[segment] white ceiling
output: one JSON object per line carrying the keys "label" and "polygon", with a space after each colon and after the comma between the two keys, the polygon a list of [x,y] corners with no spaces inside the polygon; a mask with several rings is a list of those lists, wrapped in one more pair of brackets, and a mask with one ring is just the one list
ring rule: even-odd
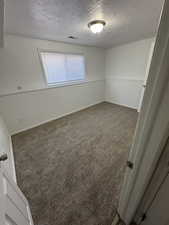
{"label": "white ceiling", "polygon": [[[145,38],[152,37],[156,32],[163,0],[6,0],[5,15],[5,31],[8,33],[22,35],[30,37],[74,43],[102,47],[109,47]],[[101,34],[92,34],[87,26],[90,21],[97,19],[102,19],[106,21],[106,26],[104,30]],[[71,35],[79,38],[75,40],[73,40],[66,38]]]}

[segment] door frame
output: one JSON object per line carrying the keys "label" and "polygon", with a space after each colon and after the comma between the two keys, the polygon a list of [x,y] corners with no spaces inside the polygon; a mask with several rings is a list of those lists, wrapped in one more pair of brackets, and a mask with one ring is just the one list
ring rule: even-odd
{"label": "door frame", "polygon": [[144,80],[142,86],[141,94],[139,104],[137,111],[140,112],[143,100],[145,90],[146,86],[149,73],[149,71],[151,63],[153,53],[154,49],[155,42],[155,38],[154,37],[150,46],[149,53],[147,61],[146,70]]}
{"label": "door frame", "polygon": [[16,184],[17,184],[16,172],[15,165],[15,161],[13,147],[11,135],[9,133],[10,143],[10,149],[11,153],[10,151],[11,155],[11,159],[12,167],[13,179]]}
{"label": "door frame", "polygon": [[137,124],[133,142],[129,156],[129,160],[134,163],[133,169],[127,168],[125,174],[124,180],[121,192],[118,210],[121,217],[126,224],[130,223],[134,215],[144,193],[148,183],[152,175],[153,171],[163,149],[165,143],[168,136],[169,128],[169,64],[168,60],[169,56],[169,0],[166,0],[163,7],[162,13],[154,49],[147,82],[147,86]]}

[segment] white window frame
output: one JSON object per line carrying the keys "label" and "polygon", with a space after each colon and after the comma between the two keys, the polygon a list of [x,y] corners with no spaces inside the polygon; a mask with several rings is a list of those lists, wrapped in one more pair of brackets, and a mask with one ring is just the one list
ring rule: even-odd
{"label": "white window frame", "polygon": [[[70,86],[80,84],[85,83],[87,82],[86,77],[86,59],[84,54],[80,52],[79,53],[65,52],[49,50],[38,49],[38,53],[39,57],[42,70],[43,76],[45,83],[45,84],[47,88],[54,87]],[[43,62],[41,53],[54,53],[58,54],[73,55],[79,55],[84,57],[84,79],[75,80],[62,82],[58,82],[49,84],[47,78],[47,76],[45,70],[44,64]]]}

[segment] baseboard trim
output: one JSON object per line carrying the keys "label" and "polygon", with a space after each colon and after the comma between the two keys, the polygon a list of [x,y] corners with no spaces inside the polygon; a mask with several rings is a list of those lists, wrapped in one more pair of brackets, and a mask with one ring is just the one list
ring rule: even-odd
{"label": "baseboard trim", "polygon": [[144,79],[142,78],[130,76],[118,76],[110,75],[106,77],[105,81],[110,80],[124,80],[125,82],[125,80],[137,82],[144,82]]}
{"label": "baseboard trim", "polygon": [[26,131],[30,129],[35,128],[46,123],[56,120],[69,115],[80,111],[88,108],[92,106],[96,105],[100,103],[105,102],[105,100],[100,100],[102,101],[98,101],[93,104],[94,103],[85,106],[83,107],[78,108],[80,109],[70,111],[70,112],[62,114],[62,115],[54,117],[48,120],[45,120],[32,126],[29,126],[23,129],[19,129],[21,130],[11,132],[11,136],[17,134],[18,134],[22,132]]}
{"label": "baseboard trim", "polygon": [[18,130],[18,131],[11,132],[11,135],[14,135],[28,130],[39,126],[49,122],[53,121],[57,119],[59,119],[65,116],[67,116],[71,114],[75,113],[88,108],[92,106],[97,105],[97,104],[105,102],[114,104],[128,108],[132,109],[137,110],[137,108],[131,107],[127,105],[123,104],[120,104],[116,102],[108,100],[100,100],[102,101],[98,101],[93,104],[90,104],[86,106],[82,107],[78,108],[80,109],[70,111],[70,112],[62,114],[62,115],[55,117],[52,118],[48,120],[44,120],[43,122],[38,123],[35,125],[26,127],[26,128]]}
{"label": "baseboard trim", "polygon": [[121,104],[115,101],[107,100],[106,98],[105,102],[106,102],[114,104],[128,108],[133,109],[138,111],[137,107],[133,107],[126,104]]}

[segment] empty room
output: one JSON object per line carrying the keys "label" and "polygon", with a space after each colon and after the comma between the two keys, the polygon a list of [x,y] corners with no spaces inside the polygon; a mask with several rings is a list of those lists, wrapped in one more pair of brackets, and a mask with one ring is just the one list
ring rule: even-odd
{"label": "empty room", "polygon": [[[2,195],[4,204],[0,204],[0,220],[5,220],[2,224],[15,225],[111,225],[116,216],[120,217],[119,202],[125,189],[129,190],[124,178],[126,169],[131,170],[136,167],[132,160],[137,156],[136,151],[130,151],[135,137],[135,131],[139,126],[144,115],[146,102],[145,92],[147,88],[147,83],[151,83],[150,70],[152,59],[155,50],[162,41],[156,41],[164,0],[158,0],[125,1],[113,0],[33,0],[0,0],[0,180],[0,200]],[[125,224],[125,219],[116,224]]]}

